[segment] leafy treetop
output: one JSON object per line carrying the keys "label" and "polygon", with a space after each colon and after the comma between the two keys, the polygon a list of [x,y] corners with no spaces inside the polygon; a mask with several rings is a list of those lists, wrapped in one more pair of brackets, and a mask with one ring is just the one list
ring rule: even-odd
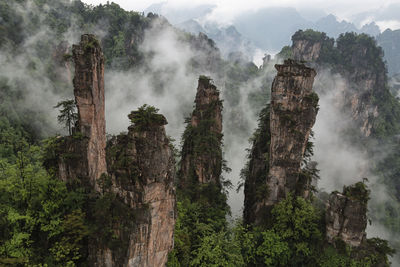
{"label": "leafy treetop", "polygon": [[137,127],[142,130],[143,130],[156,126],[162,126],[167,124],[167,120],[166,119],[163,115],[159,114],[158,113],[159,109],[155,108],[156,107],[150,105],[144,104],[143,106],[139,107],[139,109],[135,111],[132,111],[128,116],[128,117],[135,127]]}

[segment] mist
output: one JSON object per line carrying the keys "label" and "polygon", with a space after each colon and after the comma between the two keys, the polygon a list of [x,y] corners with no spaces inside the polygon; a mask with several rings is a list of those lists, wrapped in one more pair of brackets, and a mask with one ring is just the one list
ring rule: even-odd
{"label": "mist", "polygon": [[[345,137],[349,132],[354,131],[358,133],[360,129],[356,128],[351,114],[347,113],[343,107],[345,91],[351,90],[351,87],[347,81],[338,74],[334,74],[328,69],[323,69],[318,71],[314,84],[314,90],[319,94],[319,110],[315,124],[313,128],[314,134],[314,154],[313,158],[318,164],[317,168],[320,170],[320,179],[318,182],[318,187],[319,191],[330,193],[335,190],[342,192],[344,186],[348,186],[358,182],[362,182],[364,178],[368,179],[366,183],[370,191],[370,199],[368,203],[368,218],[371,222],[366,226],[367,238],[377,237],[388,240],[393,244],[397,243],[399,235],[390,231],[381,223],[386,216],[383,206],[387,203],[397,203],[388,189],[373,172],[376,162],[383,160],[389,151],[386,147],[378,147],[374,157],[367,153],[366,148],[361,147],[352,143],[351,138]],[[397,255],[392,260],[393,266],[398,266],[400,263]]]}
{"label": "mist", "polygon": [[[146,55],[146,66],[121,71],[105,69],[106,117],[107,133],[116,134],[126,131],[130,123],[126,115],[144,104],[153,105],[167,118],[168,124],[166,128],[167,134],[177,141],[173,142],[179,150],[180,139],[185,127],[184,118],[190,116],[193,106],[199,74],[211,76],[221,93],[221,99],[227,99],[229,94],[225,86],[227,77],[218,75],[206,69],[194,71],[190,66],[190,61],[201,53],[182,41],[178,32],[170,27],[160,27],[160,21],[156,21],[150,29],[146,30],[144,40],[138,49]],[[349,185],[368,177],[371,191],[370,213],[373,221],[367,229],[369,237],[376,236],[393,240],[397,237],[376,222],[386,214],[380,214],[376,207],[391,200],[386,189],[370,171],[370,167],[376,159],[372,159],[361,149],[343,138],[343,132],[354,126],[350,115],[344,113],[340,105],[343,91],[349,89],[346,81],[338,75],[334,75],[328,70],[323,70],[317,74],[314,87],[320,97],[320,108],[314,128],[315,136],[314,160],[318,162],[321,177],[318,186],[321,190],[329,192],[336,190],[341,191],[344,185]],[[54,60],[51,55],[45,57],[47,61],[36,60],[43,57],[37,46],[43,43],[53,48],[58,44],[53,42],[58,39],[51,30],[43,26],[23,42],[21,50],[17,53],[10,47],[0,51],[0,72],[2,77],[7,77],[7,85],[20,88],[22,97],[13,108],[25,112],[35,111],[46,118],[46,125],[33,121],[34,128],[48,135],[63,132],[62,126],[57,124],[57,111],[53,107],[61,100],[74,97],[72,84],[73,66],[62,64],[53,72],[61,78],[61,83],[56,85],[49,75],[48,61]],[[263,67],[264,74],[255,79],[239,85],[239,103],[233,103],[225,100],[223,114],[224,144],[224,156],[232,172],[222,174],[233,183],[234,188],[230,189],[228,202],[232,210],[233,217],[241,216],[243,205],[243,191],[237,193],[235,189],[240,179],[240,170],[245,166],[247,150],[251,145],[248,141],[256,128],[259,109],[252,106],[248,98],[250,93],[260,92],[263,83],[272,80],[276,72],[273,66],[278,62],[276,58]],[[81,30],[74,22],[62,37],[70,45],[79,41]],[[32,13],[40,14],[31,0],[26,6],[18,6],[18,13],[28,22]],[[102,21],[92,29],[99,38],[106,35],[107,21]],[[262,52],[259,51],[254,61],[261,63]],[[264,106],[270,101],[267,96]],[[70,88],[63,91],[59,88]]]}

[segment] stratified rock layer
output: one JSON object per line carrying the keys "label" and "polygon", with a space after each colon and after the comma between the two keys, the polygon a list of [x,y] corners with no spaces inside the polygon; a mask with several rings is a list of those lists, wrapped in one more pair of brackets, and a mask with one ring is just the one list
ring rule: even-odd
{"label": "stratified rock layer", "polygon": [[181,168],[179,174],[179,179],[180,185],[183,189],[193,182],[203,183],[207,183],[211,182],[219,184],[222,167],[222,152],[221,148],[222,134],[222,103],[219,99],[219,92],[208,77],[201,76],[198,82],[198,86],[195,101],[195,108],[192,114],[191,118],[184,135],[184,142],[182,150]]}
{"label": "stratified rock layer", "polygon": [[367,225],[367,218],[366,214],[367,210],[367,204],[369,191],[365,189],[364,184],[360,182],[356,184],[348,187],[345,187],[343,193],[335,192],[331,193],[326,206],[326,237],[328,242],[333,243],[338,239],[343,240],[345,243],[354,247],[360,246],[366,238],[366,234],[365,230]]}
{"label": "stratified rock layer", "polygon": [[[292,60],[286,60],[284,64],[275,66],[278,72],[272,84],[269,125],[263,127],[270,132],[266,136],[271,140],[259,140],[254,145],[261,144],[260,148],[254,147],[251,155],[249,172],[245,190],[245,221],[249,224],[253,223],[261,224],[274,204],[285,198],[288,193],[305,196],[310,181],[303,181],[304,177],[301,174],[301,166],[312,126],[314,125],[318,109],[318,97],[312,90],[313,83],[316,72],[302,64]],[[268,164],[262,163],[257,164],[257,160],[253,157],[268,161]],[[260,178],[262,169],[266,169],[267,173],[263,174],[265,178]],[[260,185],[260,179],[265,181]],[[263,150],[269,148],[268,152]],[[266,153],[268,157],[264,158]]]}
{"label": "stratified rock layer", "polygon": [[92,184],[97,188],[96,181],[102,174],[107,172],[105,156],[106,139],[105,122],[104,76],[104,58],[100,44],[93,35],[86,34],[81,37],[80,45],[74,45],[72,50],[73,54],[73,58],[75,65],[75,76],[73,81],[74,87],[74,93],[79,115],[77,129],[83,136],[88,138],[87,152],[88,172],[88,176]]}

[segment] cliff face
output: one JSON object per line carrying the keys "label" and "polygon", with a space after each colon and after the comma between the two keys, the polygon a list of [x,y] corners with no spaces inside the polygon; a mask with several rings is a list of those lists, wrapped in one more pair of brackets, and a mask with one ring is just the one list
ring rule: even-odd
{"label": "cliff face", "polygon": [[74,136],[63,137],[60,143],[60,148],[61,155],[58,159],[58,177],[71,184],[77,182],[86,186],[90,184],[96,191],[99,191],[97,181],[103,173],[107,173],[105,150],[106,143],[105,128],[104,77],[104,57],[100,45],[93,35],[82,35],[80,45],[73,45],[73,59],[75,64],[74,91],[75,98],[78,110],[78,119],[77,124],[74,129]]}
{"label": "cliff face", "polygon": [[[173,247],[173,236],[176,216],[174,180],[175,174],[175,162],[164,127],[167,122],[162,115],[157,115],[163,119],[146,128],[138,124],[130,126],[128,134],[119,136],[109,141],[107,148],[107,156],[109,171],[113,185],[112,190],[136,214],[134,227],[123,233],[118,233],[120,239],[128,243],[124,251],[113,251],[105,250],[103,256],[97,260],[97,266],[109,266],[102,264],[102,258],[113,257],[118,261],[111,266],[164,266],[167,261],[168,253]],[[136,113],[131,113],[131,118]]]}
{"label": "cliff face", "polygon": [[244,192],[244,205],[243,216],[245,224],[250,224],[255,222],[257,217],[256,216],[255,204],[263,199],[267,195],[266,180],[266,175],[268,174],[269,166],[270,138],[271,140],[270,129],[270,106],[268,106],[261,111],[260,115],[258,128],[253,137],[253,141],[248,164],[242,172],[241,175],[245,177]]}
{"label": "cliff face", "polygon": [[369,192],[365,187],[363,183],[359,182],[359,183],[344,188],[343,193],[335,192],[331,193],[331,194],[326,205],[326,236],[328,242],[333,243],[338,239],[342,240],[347,244],[356,247],[360,246],[366,239],[366,234],[365,230],[367,225],[367,218],[366,214],[367,210],[367,204],[369,197]]}
{"label": "cliff face", "polygon": [[[302,175],[302,163],[311,129],[315,122],[318,109],[318,96],[311,90],[316,73],[314,70],[292,60],[287,60],[281,65],[276,65],[278,73],[273,82],[271,90],[271,98],[269,124],[262,127],[269,132],[265,135],[269,140],[256,140],[252,151],[248,173],[245,185],[245,220],[249,223],[259,224],[274,204],[285,198],[289,192],[306,197],[310,183],[310,177]],[[261,175],[263,181],[263,185],[259,184]],[[261,174],[265,168],[269,173]],[[268,160],[268,164],[261,162]],[[262,191],[255,194],[255,190]],[[254,185],[255,180],[259,182]],[[265,121],[260,123],[269,123]]]}
{"label": "cliff face", "polygon": [[97,40],[93,35],[82,35],[80,45],[73,45],[73,58],[75,65],[75,76],[73,81],[75,98],[78,110],[78,122],[77,129],[84,137],[88,138],[87,152],[88,174],[91,184],[97,188],[96,181],[102,174],[107,172],[105,156],[106,139],[105,124],[105,110],[104,87],[104,57],[100,45]]}
{"label": "cliff face", "polygon": [[301,169],[301,165],[312,126],[314,125],[318,109],[318,97],[312,90],[314,79],[316,72],[312,69],[288,60],[282,65],[276,65],[278,73],[272,85],[271,94],[271,104],[270,127],[271,134],[270,155],[269,163],[270,167],[267,184],[270,189],[269,193],[269,197],[266,201],[266,205],[272,205],[285,196],[290,192],[296,192]]}
{"label": "cliff face", "polygon": [[346,80],[346,84],[337,95],[338,101],[342,106],[338,108],[343,110],[344,112],[348,112],[357,125],[362,136],[367,137],[371,135],[374,131],[375,121],[379,114],[380,108],[376,100],[388,96],[386,86],[387,82],[385,65],[382,59],[383,53],[381,49],[377,47],[373,40],[365,35],[355,35],[348,33],[338,38],[337,43],[337,47],[334,47],[334,40],[327,37],[324,33],[314,32],[309,30],[305,32],[299,31],[293,37],[292,52],[295,59],[316,63],[317,70],[327,66],[334,72],[338,73]]}
{"label": "cliff face", "polygon": [[181,168],[179,172],[180,182],[180,186],[184,188],[194,183],[211,183],[219,184],[222,167],[222,152],[221,148],[222,136],[222,103],[219,99],[219,92],[216,87],[212,84],[209,78],[201,76],[198,82],[198,86],[195,101],[195,107],[187,127],[184,134],[184,142],[182,150]]}
{"label": "cliff face", "polygon": [[321,42],[313,42],[309,40],[295,40],[292,47],[293,58],[296,60],[311,61],[315,61],[319,58],[322,44]]}
{"label": "cliff face", "polygon": [[73,188],[75,184],[85,187],[90,194],[88,198],[89,204],[86,211],[89,220],[98,233],[88,239],[88,265],[93,266],[163,266],[167,261],[168,254],[173,246],[173,237],[175,222],[175,190],[173,184],[175,173],[174,156],[165,132],[166,119],[153,107],[143,107],[129,115],[133,125],[129,127],[129,134],[122,134],[110,140],[106,146],[104,99],[104,60],[99,43],[92,35],[83,35],[80,44],[73,47],[73,56],[75,64],[74,92],[78,109],[78,121],[73,135],[58,139],[56,171],[59,178],[67,182]]}

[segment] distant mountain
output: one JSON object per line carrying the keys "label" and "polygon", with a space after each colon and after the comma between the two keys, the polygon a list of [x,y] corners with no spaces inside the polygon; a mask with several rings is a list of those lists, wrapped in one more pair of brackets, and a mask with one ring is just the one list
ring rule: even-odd
{"label": "distant mountain", "polygon": [[392,75],[400,73],[400,30],[395,30],[393,31],[389,29],[387,29],[381,34],[377,36],[377,41],[379,45],[383,48],[385,56],[385,60],[387,61],[387,64],[389,75]]}
{"label": "distant mountain", "polygon": [[247,60],[252,60],[252,56],[256,48],[256,46],[250,41],[243,37],[233,25],[225,27],[221,27],[214,23],[207,23],[203,26],[195,20],[191,19],[182,23],[176,24],[175,26],[180,29],[193,34],[204,33],[210,38],[215,41],[222,54],[224,58],[229,58],[231,54],[239,52],[242,58],[244,58]]}
{"label": "distant mountain", "polygon": [[328,35],[329,36],[337,38],[341,33],[348,32],[357,32],[359,31],[354,24],[351,23],[346,21],[341,21],[339,22],[335,16],[331,14],[329,14],[329,15],[318,20],[313,27],[315,31],[316,30],[321,31],[327,33]]}
{"label": "distant mountain", "polygon": [[[374,36],[378,35],[380,32],[379,27],[373,22],[359,29],[352,23],[343,20],[339,22],[338,18],[331,14],[321,18],[315,22],[310,21],[303,18],[298,11],[293,8],[268,8],[242,15],[235,19],[234,24],[240,33],[255,43],[260,48],[270,51],[277,51],[282,47],[289,44],[291,36],[299,29],[311,29],[323,32],[325,32],[328,36],[336,38],[342,33],[348,32],[365,33]],[[290,20],[282,20],[282,18],[290,18]]]}
{"label": "distant mountain", "polygon": [[375,22],[371,22],[371,23],[366,24],[362,26],[361,31],[362,32],[368,34],[372,36],[376,36],[380,34],[381,32],[379,27]]}
{"label": "distant mountain", "polygon": [[[309,28],[312,26],[312,22],[305,19],[293,8],[263,8],[265,9],[260,9],[254,12],[247,12],[237,17],[233,22],[234,25],[242,35],[253,41],[255,45],[264,50],[273,51],[279,51],[284,46],[290,43],[292,34],[296,32],[298,29]],[[281,19],[283,18],[291,18],[289,19]]]}
{"label": "distant mountain", "polygon": [[385,21],[400,21],[400,3],[393,3],[387,6],[382,6],[382,8],[365,12],[360,13],[355,15],[351,18],[354,24],[358,26],[362,26],[365,22],[366,21],[374,21],[377,23]]}
{"label": "distant mountain", "polygon": [[[283,46],[290,44],[292,35],[299,29],[311,29],[324,32],[330,37],[337,38],[340,34],[346,32],[365,33],[377,38],[377,42],[384,49],[389,75],[400,73],[400,31],[387,30],[381,34],[380,28],[382,21],[392,20],[396,22],[400,12],[400,4],[392,4],[380,10],[361,13],[354,16],[351,22],[340,20],[332,14],[324,15],[319,10],[314,10],[312,14],[318,14],[315,20],[304,10],[300,12],[293,8],[264,8],[256,11],[246,12],[236,17],[230,26],[222,26],[206,20],[206,16],[216,7],[212,5],[201,5],[190,8],[181,9],[171,7],[165,2],[153,4],[145,12],[153,12],[163,15],[177,27],[192,34],[204,33],[215,41],[225,59],[232,53],[246,55],[248,59],[252,59],[257,49],[265,52],[274,53],[280,51]],[[368,18],[377,20],[365,24]]]}
{"label": "distant mountain", "polygon": [[149,7],[144,10],[145,14],[150,12],[162,15],[168,19],[171,24],[178,24],[188,20],[203,17],[207,14],[211,12],[215,7],[215,5],[203,4],[205,5],[200,5],[190,8],[177,8],[169,6],[166,2],[161,2],[159,3],[150,5]]}

